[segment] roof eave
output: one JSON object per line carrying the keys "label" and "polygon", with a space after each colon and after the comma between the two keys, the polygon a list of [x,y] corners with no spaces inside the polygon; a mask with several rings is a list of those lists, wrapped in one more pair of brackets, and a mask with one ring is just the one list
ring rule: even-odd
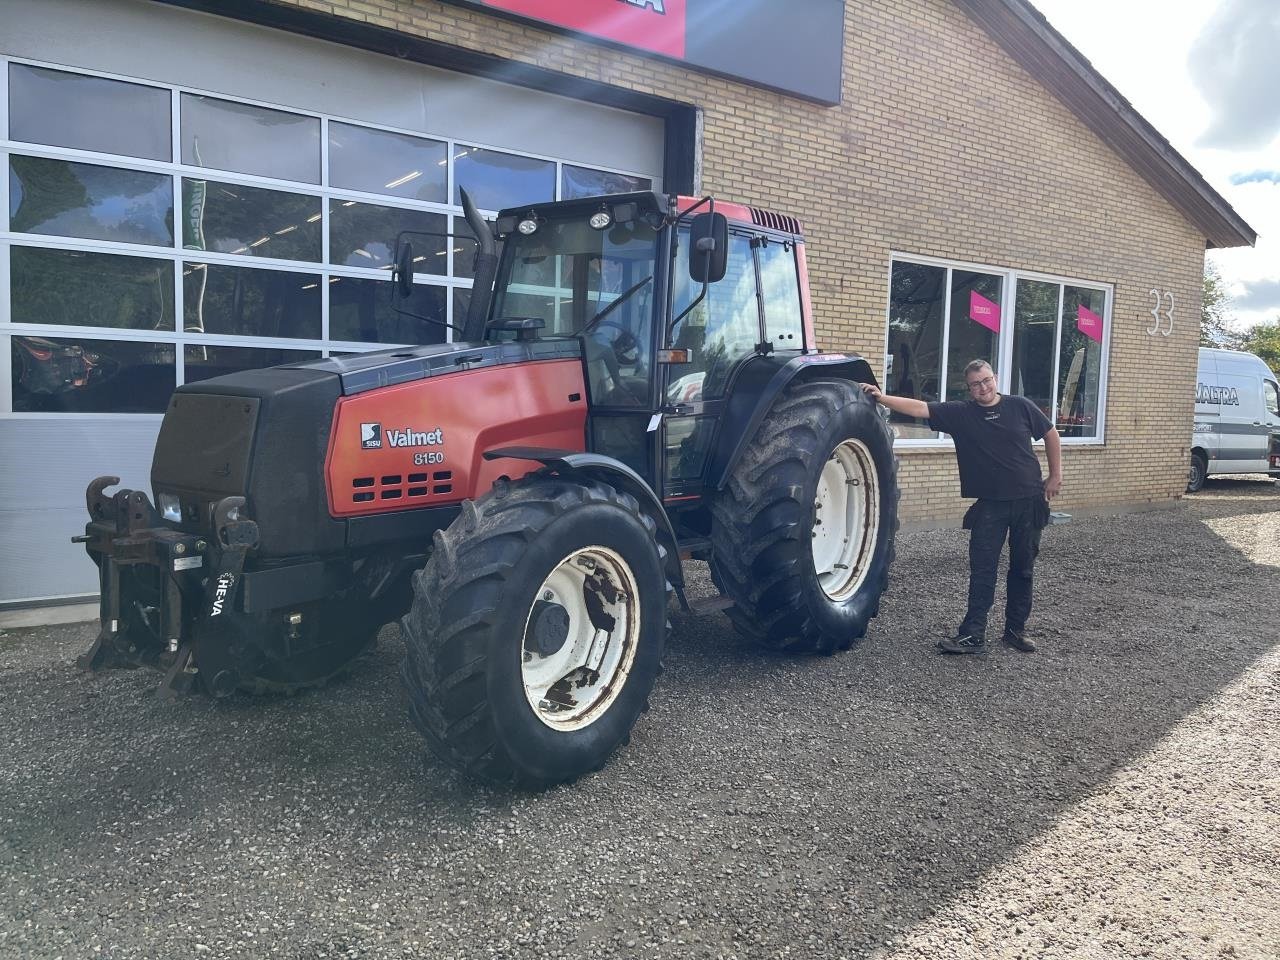
{"label": "roof eave", "polygon": [[1171,144],[1064,38],[1026,0],[955,0],[957,6],[987,33],[1186,217],[1204,236],[1208,247],[1254,246],[1257,236],[1256,232]]}

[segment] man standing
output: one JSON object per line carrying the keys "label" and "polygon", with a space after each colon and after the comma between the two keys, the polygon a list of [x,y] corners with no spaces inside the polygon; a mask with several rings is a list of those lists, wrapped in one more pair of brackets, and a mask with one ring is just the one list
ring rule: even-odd
{"label": "man standing", "polygon": [[[984,650],[988,612],[993,602],[998,563],[1006,537],[1010,548],[1004,642],[1026,653],[1037,648],[1024,632],[1032,604],[1033,572],[1042,530],[1049,520],[1048,501],[1058,494],[1062,484],[1060,435],[1042,411],[1024,397],[999,395],[993,370],[986,360],[974,360],[963,370],[970,396],[968,401],[928,403],[912,398],[885,394],[873,385],[861,384],[863,390],[880,404],[908,417],[927,419],[933,428],[953,436],[963,498],[977,498],[965,516],[963,527],[971,531],[969,551],[970,575],[967,612],[956,635],[940,641],[939,646],[944,653],[971,654]],[[1050,475],[1044,480],[1031,441],[1044,439]]]}

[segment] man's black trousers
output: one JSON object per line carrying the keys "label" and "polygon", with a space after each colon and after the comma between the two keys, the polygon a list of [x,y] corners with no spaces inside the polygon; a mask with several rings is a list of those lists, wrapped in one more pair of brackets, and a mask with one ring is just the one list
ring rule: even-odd
{"label": "man's black trousers", "polygon": [[971,531],[969,550],[970,576],[967,613],[959,631],[981,638],[985,633],[989,611],[993,603],[999,560],[1006,538],[1010,546],[1005,623],[1005,630],[1020,633],[1024,630],[1032,608],[1034,562],[1038,554],[1042,529],[1048,520],[1048,504],[1042,497],[1013,500],[978,500],[965,515],[964,527]]}

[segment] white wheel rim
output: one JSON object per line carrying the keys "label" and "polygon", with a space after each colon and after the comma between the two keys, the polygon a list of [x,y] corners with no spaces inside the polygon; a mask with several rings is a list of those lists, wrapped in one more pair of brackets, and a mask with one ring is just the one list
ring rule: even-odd
{"label": "white wheel rim", "polygon": [[813,533],[811,546],[814,569],[821,587],[828,598],[836,602],[845,601],[858,591],[867,578],[878,535],[880,489],[873,459],[868,448],[859,440],[847,439],[837,446],[823,466],[815,492]]}
{"label": "white wheel rim", "polygon": [[[539,588],[526,619],[522,645],[522,679],[526,697],[537,718],[551,728],[564,731],[584,728],[600,717],[620,695],[634,663],[640,632],[640,610],[636,581],[628,564],[614,551],[601,546],[587,546],[568,555],[552,571]],[[563,641],[554,649],[540,648],[535,613],[561,625],[568,619]],[[592,622],[587,602],[588,591],[599,600],[602,613],[614,621],[612,629],[597,628]],[[555,629],[551,638],[558,642],[562,631]]]}

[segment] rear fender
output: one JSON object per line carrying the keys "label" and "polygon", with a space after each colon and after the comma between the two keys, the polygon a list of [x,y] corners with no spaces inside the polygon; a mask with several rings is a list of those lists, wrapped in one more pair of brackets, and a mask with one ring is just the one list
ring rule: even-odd
{"label": "rear fender", "polygon": [[762,421],[784,389],[793,382],[812,379],[843,379],[858,383],[878,384],[869,364],[865,359],[853,354],[823,353],[796,356],[778,366],[774,357],[761,357],[745,365],[739,376],[735,378],[719,429],[706,475],[711,489],[722,490]]}

